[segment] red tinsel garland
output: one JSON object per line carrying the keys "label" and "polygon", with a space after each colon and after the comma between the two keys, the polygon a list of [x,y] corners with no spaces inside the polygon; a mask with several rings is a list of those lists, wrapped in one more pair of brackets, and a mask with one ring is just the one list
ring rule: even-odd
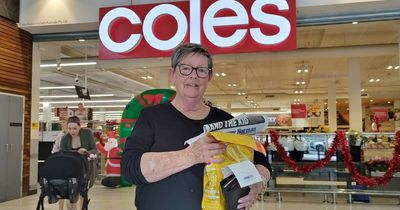
{"label": "red tinsel garland", "polygon": [[305,166],[298,166],[295,161],[288,157],[285,151],[283,146],[279,143],[278,138],[279,140],[279,134],[276,132],[271,132],[270,134],[272,142],[275,146],[282,159],[283,160],[294,170],[297,172],[302,173],[308,173],[315,169],[324,167],[330,160],[331,158],[335,153],[339,145],[339,142],[337,137],[336,136],[334,140],[331,147],[327,152],[324,158],[318,161],[311,165]]}
{"label": "red tinsel garland", "polygon": [[394,149],[393,158],[389,161],[389,165],[387,170],[383,176],[381,177],[371,178],[363,176],[356,169],[352,163],[352,159],[348,143],[345,137],[339,139],[342,146],[342,152],[346,166],[349,170],[352,175],[353,179],[359,184],[371,187],[374,186],[387,184],[393,177],[394,173],[396,173],[399,166],[400,160],[400,132],[399,130],[396,134],[396,144]]}
{"label": "red tinsel garland", "polygon": [[291,168],[297,172],[302,173],[308,173],[313,170],[324,167],[330,160],[333,155],[337,150],[340,144],[342,147],[342,153],[344,157],[344,161],[347,167],[352,175],[353,179],[359,184],[372,187],[373,186],[386,184],[392,179],[394,174],[397,170],[399,166],[400,162],[400,130],[396,134],[396,143],[393,156],[389,163],[388,169],[382,177],[371,178],[363,176],[360,174],[353,164],[349,146],[347,141],[345,132],[341,131],[338,131],[333,142],[331,148],[327,152],[325,158],[322,159],[309,166],[298,166],[295,161],[288,157],[283,147],[279,142],[279,134],[276,132],[270,132],[271,139],[281,157]]}

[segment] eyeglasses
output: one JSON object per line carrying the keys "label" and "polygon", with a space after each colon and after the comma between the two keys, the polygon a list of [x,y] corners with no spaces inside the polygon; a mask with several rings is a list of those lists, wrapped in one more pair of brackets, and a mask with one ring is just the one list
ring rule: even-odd
{"label": "eyeglasses", "polygon": [[178,66],[179,70],[182,75],[187,76],[191,74],[192,74],[193,70],[196,70],[196,73],[199,78],[204,78],[208,77],[210,73],[212,70],[206,67],[198,67],[196,68],[192,66],[185,64],[179,64]]}

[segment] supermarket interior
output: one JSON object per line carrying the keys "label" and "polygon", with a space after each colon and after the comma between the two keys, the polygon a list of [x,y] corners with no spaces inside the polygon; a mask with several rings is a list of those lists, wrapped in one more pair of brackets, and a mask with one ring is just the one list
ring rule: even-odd
{"label": "supermarket interior", "polygon": [[[253,205],[251,210],[274,209],[399,209],[400,201],[400,5],[398,0],[281,0],[277,1],[245,0],[187,0],[87,1],[22,0],[18,1],[0,0],[0,106],[2,110],[0,124],[0,167],[0,209],[35,209],[44,186],[39,171],[52,154],[55,139],[59,137],[67,117],[78,116],[82,127],[90,130],[97,145],[96,176],[89,190],[89,209],[135,209],[135,187],[118,174],[110,173],[111,167],[119,166],[126,139],[130,134],[142,108],[168,102],[174,99],[176,88],[170,79],[171,57],[173,50],[180,44],[187,42],[201,43],[212,55],[213,65],[208,86],[204,94],[204,101],[207,105],[221,109],[235,117],[263,115],[266,125],[260,132],[250,133],[253,141],[261,144],[266,151],[266,158],[272,168],[271,177]],[[45,209],[59,209],[59,205],[44,198]]]}

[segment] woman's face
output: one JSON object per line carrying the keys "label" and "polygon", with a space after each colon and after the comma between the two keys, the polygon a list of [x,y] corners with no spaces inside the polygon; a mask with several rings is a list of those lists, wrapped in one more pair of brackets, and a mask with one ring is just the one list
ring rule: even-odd
{"label": "woman's face", "polygon": [[63,132],[66,133],[68,130],[67,120],[64,119],[60,121],[61,127]]}
{"label": "woman's face", "polygon": [[203,67],[208,68],[208,60],[205,56],[198,54],[194,54],[192,53],[183,58],[174,71],[173,69],[170,69],[170,77],[172,82],[176,89],[176,97],[181,97],[189,99],[202,99],[207,87],[210,77],[202,78],[198,77],[194,69],[191,74],[186,76],[182,75],[179,70],[179,64],[184,64],[189,65],[196,68]]}
{"label": "woman's face", "polygon": [[79,136],[79,130],[82,128],[76,123],[71,123],[73,122],[69,123],[68,124],[68,130],[69,134],[73,137],[75,137]]}

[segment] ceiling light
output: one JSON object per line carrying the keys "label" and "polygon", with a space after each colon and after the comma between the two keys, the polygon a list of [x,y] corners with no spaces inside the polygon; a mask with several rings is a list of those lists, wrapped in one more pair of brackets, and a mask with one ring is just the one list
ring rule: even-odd
{"label": "ceiling light", "polygon": [[152,79],[154,77],[150,76],[147,76],[148,79]]}
{"label": "ceiling light", "polygon": [[[85,105],[86,108],[124,108],[127,106],[125,105]],[[68,108],[79,108],[76,106],[71,106]]]}
{"label": "ceiling light", "polygon": [[293,93],[297,94],[299,92],[297,90]]}
{"label": "ceiling light", "polygon": [[[80,66],[84,65],[82,66],[89,65],[95,65],[98,63],[96,62],[77,62],[75,63],[60,63],[59,67],[60,65],[61,67],[68,66]],[[40,64],[40,67],[56,67],[59,65],[55,64]]]}
{"label": "ceiling light", "polygon": [[303,70],[299,69],[298,68],[297,73],[301,73],[302,71]]}
{"label": "ceiling light", "polygon": [[215,73],[215,76],[219,77],[221,75],[219,73]]}
{"label": "ceiling light", "polygon": [[147,77],[143,76],[140,77],[145,80],[147,79]]}
{"label": "ceiling light", "polygon": [[356,21],[352,22],[353,25],[358,24],[358,23],[359,22]]}
{"label": "ceiling light", "polygon": [[171,85],[170,87],[171,89],[175,89],[175,86]]}
{"label": "ceiling light", "polygon": [[233,86],[231,84],[227,84],[228,88],[229,87]]}
{"label": "ceiling light", "polygon": [[57,67],[57,64],[41,64],[40,67]]}
{"label": "ceiling light", "polygon": [[304,81],[302,81],[301,84],[304,85],[307,83]]}
{"label": "ceiling light", "polygon": [[400,69],[400,65],[398,65],[394,68],[397,70]]}
{"label": "ceiling light", "polygon": [[379,82],[381,80],[379,78],[375,80],[375,82]]}
{"label": "ceiling light", "polygon": [[73,89],[76,87],[74,86],[51,86],[49,87],[40,87],[40,90],[57,89]]}
{"label": "ceiling light", "polygon": [[93,114],[117,114],[121,113],[122,115],[123,111],[93,111]]}
{"label": "ceiling light", "polygon": [[221,75],[225,77],[226,76],[227,76],[225,73],[221,73]]}
{"label": "ceiling light", "polygon": [[309,70],[308,69],[304,69],[304,72],[307,73],[308,73]]}
{"label": "ceiling light", "polygon": [[304,92],[302,90],[298,92],[302,94]]}
{"label": "ceiling light", "polygon": [[300,85],[300,82],[296,82],[296,85]]}
{"label": "ceiling light", "polygon": [[79,62],[75,63],[61,63],[60,66],[79,66],[84,65],[82,66],[89,65],[95,65],[98,63],[96,62]]}
{"label": "ceiling light", "polygon": [[[78,96],[76,95],[50,95],[48,96],[40,96],[41,100],[43,98],[75,98]],[[90,97],[111,97],[115,95],[113,94],[94,94],[90,95]]]}
{"label": "ceiling light", "polygon": [[[127,103],[131,101],[132,100],[101,100],[95,101],[89,100],[84,102],[85,104],[88,103],[116,103],[120,102],[123,103]],[[82,101],[48,101],[44,102],[39,102],[42,104],[46,103],[57,104],[61,104],[65,103],[72,104],[76,103],[74,104],[82,103]]]}
{"label": "ceiling light", "polygon": [[238,85],[234,83],[235,84],[231,84],[235,87]]}
{"label": "ceiling light", "polygon": [[85,42],[85,39],[78,39],[79,42]]}
{"label": "ceiling light", "polygon": [[[125,105],[86,105],[85,103],[85,108],[124,108],[127,106]],[[74,109],[78,108],[78,106],[68,106],[68,108]],[[56,107],[58,106],[54,106],[52,107]],[[42,109],[42,107],[39,108]],[[64,107],[66,106],[61,106]]]}
{"label": "ceiling light", "polygon": [[389,67],[388,65],[386,69],[389,70],[393,68],[393,66],[389,65]]}
{"label": "ceiling light", "polygon": [[370,102],[371,102],[375,101],[371,99]]}
{"label": "ceiling light", "polygon": [[361,92],[364,92],[365,90],[366,89],[361,89]]}
{"label": "ceiling light", "polygon": [[374,79],[370,79],[369,82],[374,82],[375,80]]}
{"label": "ceiling light", "polygon": [[388,104],[391,104],[391,101],[387,101]]}

